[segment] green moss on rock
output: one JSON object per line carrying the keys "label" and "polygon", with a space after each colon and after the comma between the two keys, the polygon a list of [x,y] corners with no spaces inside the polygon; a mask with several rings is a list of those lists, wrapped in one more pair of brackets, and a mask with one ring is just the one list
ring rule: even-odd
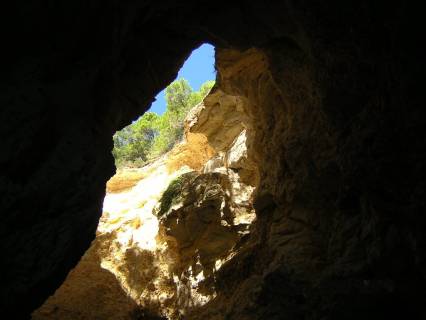
{"label": "green moss on rock", "polygon": [[157,214],[159,218],[160,217],[167,213],[170,210],[171,206],[179,202],[182,198],[182,194],[183,190],[198,174],[195,172],[188,172],[178,177],[171,182],[162,196],[160,200],[160,208]]}

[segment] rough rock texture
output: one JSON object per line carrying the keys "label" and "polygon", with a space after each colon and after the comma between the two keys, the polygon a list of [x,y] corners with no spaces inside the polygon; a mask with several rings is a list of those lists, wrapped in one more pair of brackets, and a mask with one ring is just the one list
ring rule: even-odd
{"label": "rough rock texture", "polygon": [[241,97],[227,94],[215,87],[204,100],[189,113],[186,119],[185,126],[187,135],[196,134],[201,134],[207,138],[209,144],[217,154],[215,158],[209,160],[205,167],[206,172],[212,171],[217,167],[224,167],[227,169],[232,169],[237,172],[239,177],[244,183],[254,186],[258,185],[258,169],[254,157],[253,137],[254,133],[252,122],[244,106],[245,105]]}
{"label": "rough rock texture", "polygon": [[[70,274],[62,285],[32,316],[40,320],[68,318],[77,319],[98,319],[111,318],[130,319],[153,317],[164,317],[177,320],[216,297],[216,277],[224,262],[230,260],[246,241],[252,223],[256,217],[252,204],[254,187],[243,183],[236,171],[236,167],[243,169],[247,159],[245,144],[245,130],[233,141],[228,139],[228,145],[222,144],[225,157],[218,155],[207,161],[213,154],[205,136],[200,133],[190,133],[190,121],[186,121],[186,140],[173,148],[170,152],[142,168],[120,170],[107,184],[108,192],[104,200],[104,211],[98,227],[96,239],[77,266]],[[226,157],[232,158],[234,170],[226,167]],[[211,108],[198,108],[200,117]],[[212,159],[217,166],[209,165]]]}
{"label": "rough rock texture", "polygon": [[144,314],[140,307],[121,288],[119,283],[113,273],[100,267],[101,260],[98,249],[102,239],[96,239],[75,268],[70,272],[62,286],[42,306],[32,314],[32,319],[36,320],[53,319],[63,320],[88,319],[103,319],[120,320],[137,319]]}
{"label": "rough rock texture", "polygon": [[[349,124],[351,133],[343,134],[324,108],[324,101],[311,60],[292,44],[281,44],[277,51],[253,49],[244,51],[220,50],[216,56],[221,90],[233,95],[239,94],[249,118],[253,157],[260,169],[260,183],[255,201],[258,219],[255,223],[258,233],[254,232],[248,242],[252,244],[251,252],[240,252],[222,268],[217,277],[220,284],[217,297],[191,315],[190,319],[284,319],[320,318],[341,319],[357,319],[363,316],[382,318],[409,317],[420,318],[425,316],[423,307],[425,287],[423,269],[422,237],[415,228],[409,232],[394,215],[402,191],[389,180],[392,173],[374,166],[374,162],[386,163],[401,159],[390,146],[397,142],[393,128],[389,132],[377,130],[368,119],[380,117],[375,110],[363,109],[356,113]],[[376,102],[378,91],[367,99],[369,105]],[[217,140],[213,132],[207,135],[212,144]],[[369,150],[367,154],[360,150],[364,146]],[[387,127],[382,123],[379,130],[383,130]],[[391,142],[387,153],[385,144]],[[419,216],[416,223],[424,223]],[[363,90],[369,83],[362,83]],[[415,255],[408,259],[409,252]],[[400,255],[400,259],[395,260],[395,255]]]}
{"label": "rough rock texture", "polygon": [[218,272],[226,261],[234,259],[235,254],[244,243],[250,231],[250,227],[256,216],[251,203],[252,187],[244,185],[236,174],[228,175],[224,167],[205,173],[190,172],[180,177],[179,183],[171,184],[163,195],[160,208],[172,196],[170,203],[166,211],[159,210],[159,227],[158,242],[166,248],[161,253],[161,258],[166,261],[170,278],[176,281],[176,292],[174,304],[175,315],[169,315],[171,319],[178,319],[190,312],[195,312],[202,306],[216,297],[217,289]]}
{"label": "rough rock texture", "polygon": [[226,94],[241,98],[254,129],[254,161],[259,164],[259,189],[254,202],[258,212],[256,245],[240,256],[240,263],[224,268],[222,293],[205,308],[208,317],[235,319],[316,319],[403,318],[420,319],[425,317],[425,185],[422,176],[425,170],[425,120],[423,86],[425,76],[424,53],[419,39],[424,39],[423,12],[415,3],[398,4],[357,1],[333,1],[323,4],[316,1],[219,1],[178,3],[174,1],[94,1],[11,3],[2,20],[9,32],[4,36],[0,78],[0,111],[2,144],[0,189],[1,197],[0,238],[2,256],[0,300],[2,312],[24,318],[57,288],[88,247],[95,234],[106,182],[113,173],[112,134],[146,109],[156,93],[170,81],[189,52],[204,40],[217,46],[218,87]]}
{"label": "rough rock texture", "polygon": [[[173,273],[180,275],[184,270],[198,261],[201,263],[205,275],[211,273],[208,268],[214,269],[215,262],[220,258],[225,258],[237,242],[239,235],[245,234],[255,217],[254,211],[251,205],[251,195],[254,189],[249,186],[242,186],[238,189],[233,187],[239,182],[238,175],[229,175],[221,168],[212,172],[200,174],[193,172],[187,173],[181,177],[182,181],[178,187],[168,210],[159,216],[160,230],[159,238],[163,241],[168,242],[168,250],[176,251],[178,258],[175,262],[176,267],[169,266]],[[161,201],[161,205],[166,200],[167,190]]]}

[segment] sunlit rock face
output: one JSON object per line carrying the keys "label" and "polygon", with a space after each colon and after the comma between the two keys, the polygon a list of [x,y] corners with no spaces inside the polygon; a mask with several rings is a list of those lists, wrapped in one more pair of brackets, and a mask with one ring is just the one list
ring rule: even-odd
{"label": "sunlit rock face", "polygon": [[190,133],[201,133],[206,136],[211,147],[216,151],[217,155],[208,162],[205,166],[205,171],[211,171],[218,167],[224,167],[238,173],[239,178],[246,184],[254,186],[258,184],[258,172],[253,144],[253,139],[255,135],[253,128],[253,118],[250,118],[246,104],[242,96],[227,94],[216,86],[204,100],[204,101],[191,111],[186,120],[186,130]]}
{"label": "sunlit rock face", "polygon": [[[215,137],[221,140],[219,153],[209,145],[205,134],[192,132],[196,123],[195,119],[204,117],[212,111],[217,116],[226,109],[213,110],[209,105],[202,104],[193,110],[185,123],[186,139],[167,154],[141,169],[123,169],[106,184],[108,192],[104,200],[103,213],[97,231],[97,236],[85,256],[54,295],[38,310],[33,314],[33,319],[60,319],[65,315],[74,319],[100,318],[105,319],[136,319],[140,316],[161,317],[178,320],[201,307],[217,296],[218,276],[222,266],[233,260],[240,249],[244,247],[250,234],[251,224],[256,218],[253,202],[254,183],[246,184],[241,180],[238,171],[245,168],[244,164],[248,163],[246,143],[246,130],[241,126],[232,129],[233,134],[221,138],[220,121],[212,124],[211,128],[217,126]],[[114,301],[95,295],[86,295],[95,288],[120,298]],[[236,113],[226,112],[236,120],[242,110]],[[104,274],[109,276],[108,287],[103,290],[105,285]],[[236,99],[231,99],[231,109],[235,111]],[[78,301],[82,301],[78,308],[71,308]],[[92,261],[89,269],[86,263]]]}
{"label": "sunlit rock face", "polygon": [[[333,1],[323,5],[316,1],[167,1],[95,1],[10,3],[3,19],[7,31],[2,41],[0,109],[2,146],[0,157],[0,186],[1,202],[0,241],[2,254],[0,300],[2,311],[18,319],[26,317],[60,286],[67,274],[78,262],[94,238],[102,208],[106,182],[114,173],[111,151],[113,132],[129,123],[147,109],[154,96],[171,81],[192,49],[206,41],[215,45],[218,90],[242,103],[247,119],[247,156],[259,167],[246,176],[257,185],[253,198],[256,215],[247,245],[217,273],[216,297],[186,318],[217,319],[295,319],[425,318],[425,186],[424,182],[425,162],[424,53],[418,39],[424,39],[423,10],[416,3],[382,4],[372,1]],[[212,131],[212,148],[217,140]]]}
{"label": "sunlit rock face", "polygon": [[217,169],[213,172],[200,174],[190,173],[182,177],[182,183],[170,209],[163,213],[159,220],[160,226],[159,239],[166,245],[167,250],[162,254],[169,259],[169,270],[179,282],[179,287],[186,287],[185,291],[177,292],[178,299],[177,306],[183,315],[200,307],[216,297],[217,277],[222,265],[233,258],[237,251],[236,247],[242,244],[242,238],[250,233],[250,224],[256,217],[251,201],[252,187],[242,184],[236,174],[231,177]]}
{"label": "sunlit rock face", "polygon": [[[174,178],[192,169],[186,166],[172,172],[168,170],[169,161],[163,157],[146,167],[139,169],[128,169],[117,174],[108,185],[108,193],[104,200],[103,211],[97,231],[97,236],[83,258],[68,276],[63,285],[31,316],[35,319],[137,319],[150,317],[156,319],[152,311],[157,315],[160,305],[164,314],[168,314],[168,307],[175,292],[174,282],[169,280],[167,266],[158,259],[157,253],[161,249],[156,240],[159,226],[157,217],[152,212],[163,192]],[[133,187],[121,181],[133,177]],[[143,192],[149,188],[150,192]],[[71,305],[79,305],[75,308]]]}

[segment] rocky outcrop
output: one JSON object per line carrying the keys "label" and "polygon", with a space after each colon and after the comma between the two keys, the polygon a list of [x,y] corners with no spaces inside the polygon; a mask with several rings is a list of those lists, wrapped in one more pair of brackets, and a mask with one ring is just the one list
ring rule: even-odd
{"label": "rocky outcrop", "polygon": [[257,217],[246,249],[240,252],[239,258],[222,267],[215,297],[192,317],[240,319],[295,319],[424,318],[425,276],[425,188],[423,176],[425,169],[425,118],[423,105],[424,53],[419,44],[424,32],[422,12],[416,5],[351,1],[333,1],[321,6],[317,1],[235,1],[184,2],[154,1],[120,2],[95,0],[90,2],[75,1],[64,4],[49,2],[11,3],[3,20],[7,33],[3,39],[0,108],[2,145],[0,188],[1,197],[0,239],[2,256],[0,302],[3,313],[25,318],[59,286],[93,240],[100,216],[106,181],[114,174],[111,135],[147,109],[153,98],[176,74],[185,57],[201,42],[210,42],[217,47],[217,84],[222,93],[242,102],[253,136],[248,137],[247,157],[258,164],[258,187],[254,199]]}
{"label": "rocky outcrop", "polygon": [[[245,142],[246,131],[239,127],[240,133],[234,134],[234,141],[226,137],[222,138],[222,152],[216,156],[203,134],[189,132],[194,122],[189,121],[194,115],[202,117],[211,109],[198,106],[186,122],[186,141],[175,146],[168,154],[142,168],[122,170],[107,183],[108,193],[104,201],[104,211],[98,229],[96,239],[81,261],[56,293],[39,309],[33,315],[34,319],[59,319],[63,315],[77,319],[114,317],[125,319],[150,316],[179,319],[194,311],[216,297],[217,276],[223,264],[232,259],[245,242],[250,232],[250,227],[256,216],[252,203],[254,186],[243,183],[238,173],[248,161]],[[82,294],[98,289],[101,295],[106,284],[105,294],[127,298],[126,302],[116,301],[112,302],[97,295],[82,298]],[[103,275],[109,275],[114,281],[106,283]],[[81,299],[85,300],[76,309],[71,307]],[[151,193],[139,193],[148,186],[152,189]],[[220,132],[226,132],[218,130],[215,137],[219,138]],[[107,308],[103,308],[103,303],[109,304]]]}
{"label": "rocky outcrop", "polygon": [[258,185],[258,171],[253,146],[253,137],[255,133],[253,126],[244,102],[242,97],[226,94],[221,90],[216,87],[203,101],[188,114],[185,125],[187,134],[201,134],[207,137],[208,143],[215,151],[217,155],[209,160],[205,167],[207,171],[223,166],[228,169],[236,171],[244,183],[254,186]]}
{"label": "rocky outcrop", "polygon": [[170,195],[170,188],[166,191],[161,199],[158,240],[166,246],[166,250],[162,252],[163,259],[168,259],[169,273],[178,280],[176,307],[181,315],[192,312],[212,299],[216,296],[217,274],[224,263],[232,258],[236,251],[237,247],[241,246],[243,237],[249,233],[250,224],[256,218],[249,197],[254,188],[247,187],[246,199],[242,200],[243,195],[232,187],[239,181],[233,181],[227,174],[216,171],[202,174],[189,173],[181,177],[179,185],[171,184],[171,188],[174,188],[174,196],[169,208],[162,213],[161,208]]}

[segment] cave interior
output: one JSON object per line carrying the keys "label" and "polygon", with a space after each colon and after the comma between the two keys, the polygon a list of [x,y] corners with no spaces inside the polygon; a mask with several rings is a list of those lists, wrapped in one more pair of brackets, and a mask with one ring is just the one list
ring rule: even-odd
{"label": "cave interior", "polygon": [[1,79],[1,133],[3,145],[0,160],[1,219],[0,234],[2,249],[0,303],[3,313],[24,320],[61,285],[69,271],[76,265],[93,240],[101,213],[106,181],[115,173],[114,160],[111,154],[113,134],[148,109],[156,94],[173,80],[184,61],[194,49],[204,42],[216,47],[217,88],[228,95],[241,97],[254,134],[252,151],[259,168],[259,185],[255,201],[259,240],[234,268],[222,274],[223,293],[211,307],[221,314],[220,319],[422,319],[426,318],[425,213],[425,111],[422,93],[425,73],[424,55],[418,41],[424,36],[421,12],[415,5],[351,1],[333,1],[323,4],[313,1],[156,1],[96,1],[62,3],[39,1],[12,4],[4,21],[9,31],[4,40]]}

